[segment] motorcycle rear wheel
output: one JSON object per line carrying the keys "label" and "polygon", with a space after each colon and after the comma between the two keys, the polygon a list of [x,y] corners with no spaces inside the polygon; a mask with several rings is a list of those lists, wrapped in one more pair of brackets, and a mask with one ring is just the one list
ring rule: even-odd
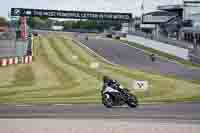
{"label": "motorcycle rear wheel", "polygon": [[138,105],[138,100],[136,96],[131,94],[130,95],[128,99],[127,104],[127,105],[132,108],[136,108]]}

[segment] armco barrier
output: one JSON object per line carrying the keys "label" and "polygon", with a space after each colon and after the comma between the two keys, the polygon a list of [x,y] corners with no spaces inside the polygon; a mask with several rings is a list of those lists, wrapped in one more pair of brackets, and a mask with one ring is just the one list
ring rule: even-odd
{"label": "armco barrier", "polygon": [[33,57],[34,56],[25,56],[23,57],[17,57],[3,58],[0,59],[0,66],[7,66],[17,64],[28,64],[32,63]]}

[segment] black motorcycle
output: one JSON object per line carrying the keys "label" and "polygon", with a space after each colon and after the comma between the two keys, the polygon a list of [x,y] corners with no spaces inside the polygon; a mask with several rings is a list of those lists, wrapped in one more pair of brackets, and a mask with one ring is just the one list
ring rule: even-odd
{"label": "black motorcycle", "polygon": [[126,104],[130,107],[132,108],[136,108],[138,105],[138,100],[136,96],[130,93],[130,91],[122,86],[118,83],[116,81],[112,82],[114,80],[110,80],[106,82],[104,82],[103,88],[101,92],[102,98],[102,103],[103,103],[105,107],[110,108],[114,106],[120,106]]}

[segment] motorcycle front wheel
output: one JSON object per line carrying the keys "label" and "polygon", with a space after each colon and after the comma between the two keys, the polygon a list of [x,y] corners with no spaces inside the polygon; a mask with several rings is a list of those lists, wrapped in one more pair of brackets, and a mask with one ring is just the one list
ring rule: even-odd
{"label": "motorcycle front wheel", "polygon": [[107,94],[103,94],[102,99],[102,101],[105,107],[110,108],[113,106],[113,102],[112,98],[109,94],[105,93]]}
{"label": "motorcycle front wheel", "polygon": [[138,105],[138,100],[136,96],[131,94],[130,95],[127,102],[128,106],[132,108],[136,108]]}

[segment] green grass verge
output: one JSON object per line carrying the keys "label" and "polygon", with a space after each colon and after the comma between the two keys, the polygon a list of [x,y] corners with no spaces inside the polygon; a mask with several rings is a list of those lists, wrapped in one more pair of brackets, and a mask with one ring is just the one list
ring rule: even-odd
{"label": "green grass verge", "polygon": [[13,84],[18,85],[18,86],[21,85],[30,85],[34,84],[34,78],[35,80],[34,74],[32,70],[31,66],[27,65],[23,65],[22,67],[18,68],[17,69],[14,75],[15,77],[15,81],[14,79]]}
{"label": "green grass verge", "polygon": [[[131,89],[139,98],[140,102],[165,102],[188,101],[200,101],[200,83],[182,80],[175,77],[171,78],[156,74],[149,73],[127,68],[122,66],[114,66],[107,64],[100,59],[91,55],[87,50],[80,47],[69,39],[64,39],[61,35],[53,34],[52,35],[44,36],[40,38],[34,38],[34,50],[36,57],[32,64],[11,66],[6,68],[0,68],[0,103],[21,104],[36,104],[69,103],[101,103],[100,90],[102,86],[102,75],[108,75],[118,80],[126,87]],[[144,92],[140,91],[135,91],[132,87],[133,80],[146,80],[150,82],[149,91]],[[88,66],[93,62],[99,62],[101,66],[97,69],[92,69]],[[74,55],[78,56],[77,60],[70,58]],[[3,75],[7,74],[7,76]]]}

